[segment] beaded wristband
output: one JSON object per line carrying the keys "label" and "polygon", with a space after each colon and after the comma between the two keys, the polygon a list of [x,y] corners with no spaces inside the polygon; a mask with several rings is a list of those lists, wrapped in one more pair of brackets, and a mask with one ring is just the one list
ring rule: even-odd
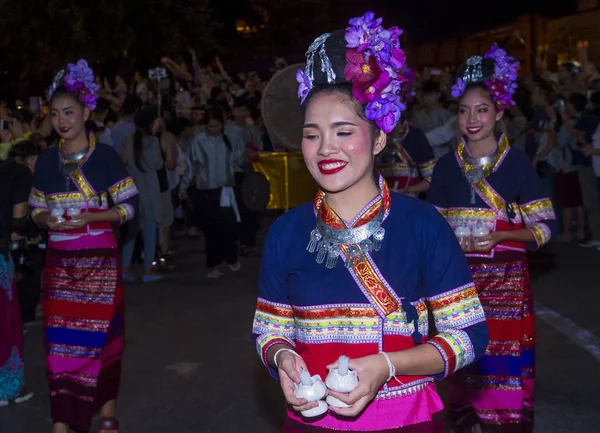
{"label": "beaded wristband", "polygon": [[395,367],[391,361],[391,360],[388,354],[382,351],[382,352],[379,353],[384,356],[388,365],[390,374],[386,382],[386,383],[396,376],[396,371]]}

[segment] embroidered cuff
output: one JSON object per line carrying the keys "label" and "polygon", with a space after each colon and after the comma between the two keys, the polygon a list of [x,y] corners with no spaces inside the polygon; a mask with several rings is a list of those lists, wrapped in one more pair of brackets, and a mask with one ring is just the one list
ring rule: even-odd
{"label": "embroidered cuff", "polygon": [[139,193],[136,187],[132,178],[128,177],[118,182],[108,189],[109,192],[115,204],[121,203],[129,198]]}
{"label": "embroidered cuff", "polygon": [[551,199],[544,198],[519,205],[526,226],[532,226],[541,221],[548,220],[555,220],[556,218],[552,204]]}
{"label": "embroidered cuff", "polygon": [[535,241],[537,248],[538,248],[546,244],[551,238],[551,231],[549,227],[543,223],[539,222],[525,227],[534,235]]}
{"label": "embroidered cuff", "polygon": [[125,203],[123,203],[111,208],[114,210],[119,214],[119,224],[122,224],[127,221],[131,220],[134,216],[134,210],[133,206],[130,205]]}
{"label": "embroidered cuff", "polygon": [[433,174],[434,169],[437,161],[434,159],[424,164],[420,164],[418,167],[422,178],[428,182],[430,185]]}
{"label": "embroidered cuff", "polygon": [[34,208],[42,208],[47,209],[47,203],[46,198],[44,193],[35,188],[32,188],[29,198],[29,205]]}
{"label": "embroidered cuff", "polygon": [[473,362],[475,358],[474,348],[468,335],[464,330],[456,329],[451,329],[437,335],[425,344],[431,344],[439,351],[444,360],[444,372],[434,376],[438,380],[442,380],[459,369]]}
{"label": "embroidered cuff", "polygon": [[295,346],[293,341],[280,335],[264,334],[259,336],[256,340],[256,344],[257,350],[263,364],[267,369],[270,375],[276,379],[279,379],[278,370],[270,365],[268,361],[267,355],[270,348],[277,344],[285,345],[294,350]]}
{"label": "embroidered cuff", "polygon": [[448,330],[465,328],[481,322],[485,322],[485,314],[477,293],[477,289],[473,283],[469,283],[453,290],[428,298],[430,303],[437,330],[441,332]]}

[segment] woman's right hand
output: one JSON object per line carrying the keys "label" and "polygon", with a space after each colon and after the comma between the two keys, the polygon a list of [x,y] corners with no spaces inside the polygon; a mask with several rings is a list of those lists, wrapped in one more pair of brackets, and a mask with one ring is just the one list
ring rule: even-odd
{"label": "woman's right hand", "polygon": [[462,250],[466,253],[469,253],[474,251],[474,241],[472,236],[467,236],[459,238]]}
{"label": "woman's right hand", "polygon": [[278,356],[278,361],[280,381],[280,385],[283,391],[284,396],[287,402],[297,411],[303,411],[318,407],[318,402],[309,402],[305,399],[299,399],[294,396],[295,384],[299,384],[301,382],[300,371],[304,370],[308,370],[304,360],[290,352],[286,351],[281,351]]}
{"label": "woman's right hand", "polygon": [[60,231],[65,230],[62,223],[57,221],[59,220],[54,216],[49,213],[46,213],[42,218],[42,224],[49,228],[48,229],[56,231]]}

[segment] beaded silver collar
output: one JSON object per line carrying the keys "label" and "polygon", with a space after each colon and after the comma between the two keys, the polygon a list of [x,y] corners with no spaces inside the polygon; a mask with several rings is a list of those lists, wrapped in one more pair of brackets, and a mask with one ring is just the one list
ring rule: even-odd
{"label": "beaded silver collar", "polygon": [[335,268],[339,256],[343,254],[341,246],[348,245],[347,251],[349,260],[346,261],[346,266],[351,267],[356,260],[363,261],[366,254],[372,251],[379,251],[385,235],[385,230],[381,226],[385,213],[383,204],[377,214],[372,220],[361,226],[353,228],[339,229],[331,227],[324,222],[320,216],[320,211],[317,215],[316,228],[311,232],[310,239],[307,249],[311,254],[317,251],[316,263],[322,264],[327,256],[326,267],[330,269]]}

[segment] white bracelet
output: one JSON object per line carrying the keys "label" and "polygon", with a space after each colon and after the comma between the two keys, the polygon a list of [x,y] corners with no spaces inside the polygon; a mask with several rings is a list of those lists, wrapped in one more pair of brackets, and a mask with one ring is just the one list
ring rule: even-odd
{"label": "white bracelet", "polygon": [[293,350],[288,348],[283,348],[278,350],[277,350],[274,356],[274,363],[276,367],[277,368],[278,368],[277,357],[278,356],[280,352],[286,351],[290,352],[296,356],[300,358],[302,357]]}
{"label": "white bracelet", "polygon": [[388,354],[383,351],[379,353],[384,356],[388,365],[390,374],[386,382],[386,383],[396,376],[396,370]]}

